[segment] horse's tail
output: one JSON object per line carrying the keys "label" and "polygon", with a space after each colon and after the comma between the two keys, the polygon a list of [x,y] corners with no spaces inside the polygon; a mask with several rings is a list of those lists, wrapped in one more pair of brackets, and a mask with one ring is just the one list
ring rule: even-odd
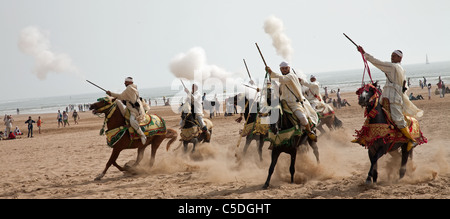
{"label": "horse's tail", "polygon": [[343,124],[343,123],[339,118],[338,120],[337,116],[335,116],[334,121],[334,127],[335,129],[342,128]]}
{"label": "horse's tail", "polygon": [[171,145],[174,141],[176,141],[178,134],[176,130],[172,129],[168,128],[170,129],[167,129],[167,132],[165,138],[170,138],[169,142],[167,143],[166,150],[168,151]]}

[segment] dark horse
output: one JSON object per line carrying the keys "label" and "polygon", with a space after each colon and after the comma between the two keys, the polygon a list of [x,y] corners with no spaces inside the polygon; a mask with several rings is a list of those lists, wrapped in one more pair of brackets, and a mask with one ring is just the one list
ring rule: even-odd
{"label": "dark horse", "polygon": [[[204,143],[205,142],[209,143],[212,135],[212,123],[210,120],[203,118],[203,120],[208,129],[209,135],[210,135],[208,140],[206,133],[201,130],[198,126],[197,122],[194,118],[193,114],[190,109],[191,108],[187,105],[183,105],[182,107],[181,105],[181,118],[184,122],[181,133],[180,132],[181,137],[180,141],[183,141],[184,151],[185,152],[187,152],[189,143],[193,144],[192,154],[195,151],[196,145],[200,142]],[[183,109],[182,111],[183,107],[187,107],[184,111]]]}
{"label": "dark horse", "polygon": [[[170,145],[176,140],[177,136],[177,132],[172,129],[167,129],[167,133],[160,135],[154,135],[147,138],[147,142],[143,145],[140,140],[131,140],[129,132],[127,128],[125,134],[114,145],[113,150],[109,159],[103,172],[96,177],[95,180],[99,180],[105,175],[108,168],[112,165],[116,166],[120,171],[127,171],[124,167],[119,166],[116,161],[120,153],[123,149],[132,149],[137,148],[138,152],[136,161],[132,167],[137,166],[143,157],[144,151],[147,146],[151,144],[151,152],[150,167],[153,166],[156,151],[160,145],[165,139],[169,138],[170,140],[167,144],[167,149],[169,149]],[[120,127],[125,127],[126,125],[125,117],[122,114],[114,101],[116,99],[111,99],[108,97],[98,99],[98,102],[91,104],[90,109],[95,114],[105,114],[105,120],[104,124],[106,124],[108,130],[113,130]]]}
{"label": "dark horse", "polygon": [[[386,142],[385,138],[378,136],[376,140],[372,143],[360,142],[356,138],[353,142],[362,144],[368,148],[368,153],[371,164],[366,181],[366,184],[376,183],[378,175],[377,168],[377,163],[378,159],[388,152],[398,152],[399,147],[401,150],[401,166],[399,172],[400,179],[403,178],[406,172],[406,166],[409,156],[412,160],[413,149],[407,151],[407,142],[401,141]],[[382,125],[392,124],[383,109],[381,102],[381,92],[377,88],[377,82],[365,85],[356,92],[359,97],[358,104],[366,108],[365,116],[367,116],[368,124],[373,126],[378,124]],[[360,136],[365,127],[364,128],[356,133]]]}
{"label": "dark horse", "polygon": [[[259,108],[259,103],[245,97],[243,104],[245,107],[244,111],[244,115],[235,120],[239,123],[244,119],[244,127],[253,126],[248,128],[248,130],[245,127],[243,131],[244,132],[248,131],[249,133],[241,133],[246,135],[246,142],[243,151],[245,157],[246,153],[251,142],[255,139],[257,146],[257,148],[260,160],[261,161],[263,160],[262,155],[262,149],[264,144],[264,140],[267,136],[267,133],[253,133],[257,120]],[[239,100],[239,95],[235,95],[233,99],[234,99],[234,106],[238,105],[238,102],[240,102],[243,100]]]}
{"label": "dark horse", "polygon": [[[319,158],[319,153],[318,148],[316,142],[310,139],[307,134],[306,131],[302,131],[300,134],[292,136],[289,140],[287,144],[275,145],[271,142],[272,151],[270,169],[269,167],[268,175],[267,179],[262,189],[267,189],[269,185],[271,177],[274,171],[277,161],[279,157],[282,152],[288,153],[291,157],[290,171],[291,177],[291,183],[295,182],[294,181],[295,165],[296,160],[297,150],[299,146],[308,142],[313,149],[314,154],[316,158],[317,163],[320,163]],[[287,104],[285,108],[281,108],[284,112],[281,114],[280,110],[278,110],[280,119],[275,123],[270,125],[270,132],[274,133],[275,135],[282,132],[291,129],[295,126],[294,121],[297,117],[286,110]],[[296,124],[300,124],[297,120]],[[269,132],[269,137],[271,135]],[[285,104],[281,104],[282,106]]]}

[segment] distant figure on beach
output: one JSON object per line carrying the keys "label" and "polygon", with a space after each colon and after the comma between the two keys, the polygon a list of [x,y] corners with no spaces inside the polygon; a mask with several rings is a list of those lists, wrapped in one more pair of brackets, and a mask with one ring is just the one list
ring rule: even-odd
{"label": "distant figure on beach", "polygon": [[57,115],[58,128],[60,128],[60,125],[63,125],[62,119],[63,121],[63,116],[60,111],[59,109]]}
{"label": "distant figure on beach", "polygon": [[41,133],[41,126],[43,122],[42,121],[40,115],[38,118],[37,125],[39,133],[40,135]]}
{"label": "distant figure on beach", "polygon": [[20,113],[20,111],[18,107],[16,110],[17,111],[17,115],[21,114]]}
{"label": "distant figure on beach", "polygon": [[431,88],[432,86],[430,82],[427,87],[428,87],[428,99],[431,100]]}
{"label": "distant figure on beach", "polygon": [[14,121],[11,115],[6,115],[5,113],[4,121],[5,127],[6,125],[5,135],[8,134],[8,136],[11,131],[12,125]]}
{"label": "distant figure on beach", "polygon": [[77,124],[78,124],[78,119],[79,121],[80,117],[77,111],[75,109],[72,115],[73,119],[74,119],[74,123]]}
{"label": "distant figure on beach", "polygon": [[66,123],[69,127],[70,125],[68,121],[68,113],[65,111],[63,111],[63,115],[64,127],[66,127]]}
{"label": "distant figure on beach", "polygon": [[26,137],[30,138],[30,134],[32,139],[33,137],[33,123],[35,123],[34,119],[33,121],[31,116],[30,115],[27,121],[25,121],[25,124],[28,124],[28,136]]}
{"label": "distant figure on beach", "polygon": [[340,109],[342,105],[342,101],[340,93],[340,88],[338,88],[338,90],[336,94],[337,96],[337,108]]}
{"label": "distant figure on beach", "polygon": [[16,135],[14,136],[22,135],[23,134],[18,127],[17,125],[13,133]]}

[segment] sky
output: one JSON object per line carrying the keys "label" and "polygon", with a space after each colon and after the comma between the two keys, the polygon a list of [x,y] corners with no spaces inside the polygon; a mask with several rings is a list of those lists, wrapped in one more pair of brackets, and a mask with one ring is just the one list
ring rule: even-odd
{"label": "sky", "polygon": [[[139,88],[168,87],[176,78],[169,70],[169,63],[177,54],[184,53],[195,47],[204,48],[208,64],[212,64],[231,72],[239,73],[245,77],[246,71],[242,59],[246,59],[249,70],[254,78],[264,78],[264,65],[255,46],[257,42],[268,64],[275,70],[283,59],[276,52],[269,35],[264,32],[264,21],[272,14],[283,21],[286,35],[290,38],[294,53],[291,65],[307,74],[319,75],[324,72],[363,68],[361,56],[342,33],[346,33],[367,52],[382,60],[389,61],[392,50],[399,49],[404,52],[403,64],[424,63],[426,54],[431,62],[450,61],[450,55],[450,1],[446,0],[354,0],[315,0],[289,0],[268,1],[264,0],[167,0],[163,1],[142,0],[0,0],[0,93],[0,101],[15,99],[70,95],[98,92],[97,88],[87,83],[86,79],[116,93],[124,89],[123,80],[128,76],[132,76]],[[67,59],[72,69],[60,72],[50,69],[46,77],[39,77],[36,73],[36,59],[31,50],[23,50],[19,44],[22,31],[28,27],[36,28],[42,32],[47,40],[48,51]]]}

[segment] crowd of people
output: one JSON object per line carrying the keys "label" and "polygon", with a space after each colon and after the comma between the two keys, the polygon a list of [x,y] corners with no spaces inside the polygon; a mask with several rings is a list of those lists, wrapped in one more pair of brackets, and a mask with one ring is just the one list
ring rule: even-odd
{"label": "crowd of people", "polygon": [[[3,119],[5,127],[4,131],[0,131],[0,140],[16,139],[24,134],[20,129],[19,126],[15,126],[15,128],[13,131],[14,120],[13,116],[5,114]],[[43,122],[40,115],[37,120],[33,120],[31,115],[25,122],[27,129],[27,138],[34,138],[33,134],[34,124],[38,127],[38,134],[41,134],[41,130]],[[58,124],[58,128],[70,126],[69,121],[69,113],[65,111],[62,113],[58,110],[56,119]],[[76,125],[80,119],[79,113],[74,109],[72,113],[72,117]]]}

